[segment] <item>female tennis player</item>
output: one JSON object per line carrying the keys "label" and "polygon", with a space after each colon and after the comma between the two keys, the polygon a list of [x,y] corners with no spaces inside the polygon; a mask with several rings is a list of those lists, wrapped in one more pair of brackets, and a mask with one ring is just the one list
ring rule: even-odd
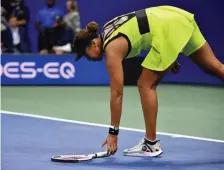
{"label": "female tennis player", "polygon": [[176,61],[181,52],[191,59],[206,72],[218,77],[224,81],[224,66],[221,62],[217,60],[212,50],[201,33],[194,19],[194,15],[188,12],[178,8],[169,6],[160,6],[145,9],[119,16],[105,24],[101,34],[97,34],[98,28],[97,23],[93,22],[89,23],[86,28],[80,31],[77,35],[74,41],[74,47],[77,54],[77,60],[84,56],[90,60],[97,61],[101,61],[104,51],[106,55],[106,65],[109,73],[110,79],[111,96],[110,100],[111,118],[111,125],[108,136],[102,146],[107,145],[108,152],[111,156],[116,152],[118,147],[117,143],[122,109],[123,85],[123,75],[122,60],[136,56],[143,50],[150,50],[142,63],[143,69],[138,81],[138,85],[144,116],[146,133],[144,139],[137,145],[124,151],[124,155],[133,156],[145,156],[154,157],[162,154],[162,150],[156,135],[156,128],[158,104],[156,88],[161,79],[164,77],[169,70],[177,71],[179,66]]}

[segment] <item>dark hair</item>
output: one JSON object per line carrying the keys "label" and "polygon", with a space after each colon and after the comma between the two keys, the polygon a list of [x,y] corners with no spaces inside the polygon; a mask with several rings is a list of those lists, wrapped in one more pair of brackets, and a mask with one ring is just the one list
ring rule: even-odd
{"label": "dark hair", "polygon": [[95,22],[91,22],[87,24],[86,28],[82,29],[81,31],[77,33],[73,44],[73,49],[76,53],[77,51],[77,60],[81,58],[82,56],[83,55],[84,55],[86,47],[90,44],[93,39],[98,37],[98,34],[97,34],[99,27],[97,23]]}
{"label": "dark hair", "polygon": [[99,28],[98,24],[96,22],[92,21],[93,22],[88,23],[86,27],[87,31],[91,33],[97,33]]}
{"label": "dark hair", "polygon": [[88,23],[85,29],[83,29],[79,32],[77,34],[75,38],[76,39],[84,39],[91,35],[91,34],[99,32],[98,31],[99,27],[97,23],[93,21],[89,23]]}

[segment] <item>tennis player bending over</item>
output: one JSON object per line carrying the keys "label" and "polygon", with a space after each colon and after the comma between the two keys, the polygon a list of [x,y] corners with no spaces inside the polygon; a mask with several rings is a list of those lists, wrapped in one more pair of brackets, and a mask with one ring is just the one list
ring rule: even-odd
{"label": "tennis player bending over", "polygon": [[110,100],[111,116],[111,125],[108,136],[102,146],[107,145],[109,154],[114,154],[117,150],[117,136],[119,132],[119,127],[122,109],[123,85],[123,75],[122,60],[128,58],[135,57],[143,50],[150,50],[142,63],[143,70],[138,81],[138,87],[141,98],[142,108],[144,113],[145,127],[146,131],[145,138],[137,145],[124,151],[124,155],[135,156],[147,156],[154,157],[162,154],[162,150],[160,146],[159,141],[156,136],[156,126],[158,105],[156,88],[159,82],[170,69],[174,71],[178,71],[178,64],[176,61],[180,53],[183,53],[191,59],[206,72],[217,77],[224,81],[224,66],[221,62],[217,60],[212,50],[201,33],[194,19],[194,15],[188,12],[178,8],[169,6],[160,6],[145,9],[119,16],[105,24],[101,34],[97,34],[98,28],[97,23],[93,22],[89,23],[86,28],[80,31],[77,35],[73,44],[79,60],[84,54],[89,60],[100,61],[105,51],[106,55],[106,65],[109,73],[110,79],[111,96]]}

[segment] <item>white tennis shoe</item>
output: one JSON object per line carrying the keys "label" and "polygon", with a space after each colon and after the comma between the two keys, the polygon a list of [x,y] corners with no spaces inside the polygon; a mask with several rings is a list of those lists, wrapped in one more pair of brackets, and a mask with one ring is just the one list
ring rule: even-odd
{"label": "white tennis shoe", "polygon": [[148,139],[143,138],[137,145],[129,149],[125,149],[123,153],[125,157],[126,156],[145,157],[155,157],[160,156],[163,152],[160,146],[159,140],[157,140],[153,142],[146,140]]}

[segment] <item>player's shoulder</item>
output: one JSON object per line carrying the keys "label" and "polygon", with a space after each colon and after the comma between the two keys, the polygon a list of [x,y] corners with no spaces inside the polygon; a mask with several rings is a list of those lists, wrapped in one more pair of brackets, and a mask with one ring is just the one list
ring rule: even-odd
{"label": "player's shoulder", "polygon": [[120,36],[116,38],[109,42],[105,48],[105,50],[106,54],[115,55],[120,55],[125,56],[128,51],[129,46],[127,41],[124,37]]}

